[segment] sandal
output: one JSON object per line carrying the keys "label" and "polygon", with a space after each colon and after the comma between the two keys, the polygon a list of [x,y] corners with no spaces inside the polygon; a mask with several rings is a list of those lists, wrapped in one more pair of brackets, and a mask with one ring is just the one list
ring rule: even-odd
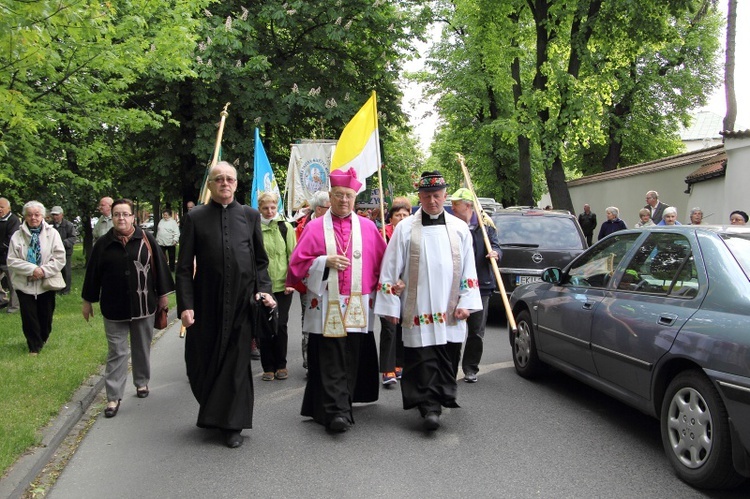
{"label": "sandal", "polygon": [[264,381],[270,381],[274,380],[274,373],[272,372],[264,372],[261,379]]}
{"label": "sandal", "polygon": [[146,387],[138,387],[136,391],[136,394],[138,398],[144,398],[148,397],[149,393],[149,389],[148,386],[144,386]]}
{"label": "sandal", "polygon": [[276,371],[275,376],[276,379],[280,380],[284,380],[288,378],[288,370],[285,368]]}

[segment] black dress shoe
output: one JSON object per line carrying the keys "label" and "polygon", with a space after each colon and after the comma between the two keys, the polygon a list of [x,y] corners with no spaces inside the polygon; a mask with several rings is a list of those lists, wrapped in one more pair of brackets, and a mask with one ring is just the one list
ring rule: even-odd
{"label": "black dress shoe", "polygon": [[120,404],[120,400],[118,400],[116,406],[112,407],[106,407],[104,411],[104,414],[106,418],[112,418],[116,416],[119,410]]}
{"label": "black dress shoe", "polygon": [[424,416],[424,420],[423,425],[424,429],[428,431],[432,431],[437,430],[440,426],[440,415],[434,412],[429,412]]}
{"label": "black dress shoe", "polygon": [[343,416],[339,415],[333,418],[329,424],[329,430],[336,432],[344,432],[348,430],[351,426],[347,419]]}
{"label": "black dress shoe", "polygon": [[222,430],[224,437],[226,446],[230,448],[236,448],[240,447],[243,443],[243,438],[240,431],[232,430]]}
{"label": "black dress shoe", "polygon": [[137,388],[136,394],[138,398],[144,398],[148,397],[149,393],[149,389],[146,385],[145,387],[141,387]]}

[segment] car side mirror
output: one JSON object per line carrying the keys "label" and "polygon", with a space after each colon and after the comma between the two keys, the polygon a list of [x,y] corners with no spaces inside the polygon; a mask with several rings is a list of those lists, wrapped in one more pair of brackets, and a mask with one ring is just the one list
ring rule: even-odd
{"label": "car side mirror", "polygon": [[542,273],[542,280],[549,283],[556,284],[556,285],[561,283],[562,275],[562,269],[554,267],[546,268]]}

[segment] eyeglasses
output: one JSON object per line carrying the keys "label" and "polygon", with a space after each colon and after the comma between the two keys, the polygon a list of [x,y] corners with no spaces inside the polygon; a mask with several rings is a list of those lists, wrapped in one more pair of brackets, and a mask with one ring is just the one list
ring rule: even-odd
{"label": "eyeglasses", "polygon": [[352,200],[356,198],[356,194],[340,193],[334,193],[332,196],[338,200]]}
{"label": "eyeglasses", "polygon": [[217,176],[210,180],[216,183],[223,183],[234,184],[237,180],[236,178],[227,176]]}
{"label": "eyeglasses", "polygon": [[128,218],[132,216],[132,213],[113,213],[112,216],[114,218],[124,218],[122,219]]}

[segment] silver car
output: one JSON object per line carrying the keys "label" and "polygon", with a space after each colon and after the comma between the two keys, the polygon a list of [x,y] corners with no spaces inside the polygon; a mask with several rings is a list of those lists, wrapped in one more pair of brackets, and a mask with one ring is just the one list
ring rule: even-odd
{"label": "silver car", "polygon": [[511,297],[511,305],[517,324],[517,334],[510,333],[515,369],[522,377],[533,378],[549,365],[660,420],[662,440],[666,455],[681,479],[698,488],[729,488],[740,484],[750,473],[750,227],[709,227],[684,225],[615,232],[573,260],[565,269],[549,268],[542,273],[543,281],[516,288]]}

